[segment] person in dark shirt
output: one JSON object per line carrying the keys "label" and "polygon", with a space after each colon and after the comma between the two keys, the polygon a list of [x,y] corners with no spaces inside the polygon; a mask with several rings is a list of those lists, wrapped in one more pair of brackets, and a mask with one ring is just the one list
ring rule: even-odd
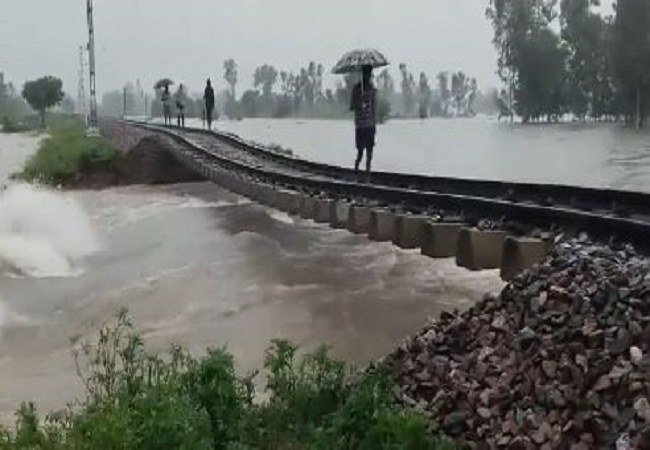
{"label": "person in dark shirt", "polygon": [[208,129],[211,129],[213,112],[215,104],[215,98],[214,91],[211,85],[211,81],[212,80],[208,79],[204,93],[205,113],[208,126]]}
{"label": "person in dark shirt", "polygon": [[350,109],[355,113],[355,121],[357,157],[355,163],[355,170],[357,173],[365,151],[366,155],[366,171],[370,173],[375,142],[376,128],[375,112],[376,90],[372,83],[372,66],[364,66],[362,69],[362,80],[353,87]]}

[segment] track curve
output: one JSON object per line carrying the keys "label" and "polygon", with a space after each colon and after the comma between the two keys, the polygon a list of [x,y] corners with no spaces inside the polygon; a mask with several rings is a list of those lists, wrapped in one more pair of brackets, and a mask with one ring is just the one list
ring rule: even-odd
{"label": "track curve", "polygon": [[462,216],[470,223],[486,218],[498,220],[503,226],[521,234],[532,228],[586,231],[595,237],[613,238],[645,248],[650,240],[650,194],[633,192],[568,186],[461,179],[381,172],[360,176],[350,169],[318,163],[280,154],[230,134],[197,129],[170,129],[138,122],[126,121],[127,125],[140,127],[170,137],[182,147],[176,156],[185,163],[192,162],[199,167],[228,169],[271,184],[338,198],[359,199],[381,205],[426,214]]}

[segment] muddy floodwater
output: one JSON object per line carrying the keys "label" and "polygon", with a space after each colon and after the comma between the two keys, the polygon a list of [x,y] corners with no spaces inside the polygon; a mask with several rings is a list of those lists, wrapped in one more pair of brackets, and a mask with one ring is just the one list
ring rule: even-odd
{"label": "muddy floodwater", "polygon": [[[380,170],[454,177],[564,184],[595,187],[602,187],[650,192],[650,131],[629,129],[619,124],[571,123],[526,125],[498,123],[494,117],[478,116],[470,119],[392,120],[378,127],[374,167]],[[346,166],[352,165],[355,157],[353,123],[349,121],[246,119],[242,121],[219,121],[216,127],[265,144],[277,144],[290,148],[298,155],[311,160]],[[191,121],[192,126],[201,126],[201,121]]]}
{"label": "muddy floodwater", "polygon": [[[452,260],[433,260],[361,237],[300,220],[252,203],[206,182],[162,187],[135,186],[92,192],[63,193],[12,184],[0,196],[0,413],[6,421],[22,400],[37,400],[44,410],[57,408],[82,392],[75,375],[70,340],[91,336],[100,324],[110,321],[118,307],[127,306],[153,349],[163,349],[176,341],[197,352],[211,345],[228,345],[244,371],[260,367],[266,346],[272,338],[288,338],[309,347],[324,343],[331,345],[336,354],[358,365],[385,354],[400,339],[413,332],[444,309],[466,308],[487,292],[497,292],[502,285],[495,272],[471,273],[456,267]],[[9,167],[2,176],[16,169],[36,145],[37,137],[0,137],[0,167]]]}

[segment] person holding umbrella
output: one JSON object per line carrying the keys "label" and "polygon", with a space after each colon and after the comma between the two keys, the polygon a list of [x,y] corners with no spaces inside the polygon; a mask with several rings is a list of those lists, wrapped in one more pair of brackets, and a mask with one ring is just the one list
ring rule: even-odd
{"label": "person holding umbrella", "polygon": [[154,85],[154,89],[158,90],[163,89],[160,100],[163,106],[163,111],[165,127],[166,126],[172,127],[171,96],[169,89],[169,86],[175,84],[172,80],[168,78],[164,78],[157,81]]}
{"label": "person holding umbrella", "polygon": [[355,172],[359,172],[359,167],[365,151],[366,157],[366,172],[370,172],[371,168],[376,132],[375,108],[376,100],[376,90],[372,84],[372,66],[367,65],[362,68],[362,80],[353,87],[351,98],[350,110],[354,112],[355,120],[355,140],[357,152],[357,157],[355,161]]}
{"label": "person holding umbrella", "polygon": [[370,173],[375,144],[376,128],[375,110],[376,106],[376,90],[372,83],[372,74],[373,68],[387,66],[388,62],[382,54],[375,50],[356,50],[345,54],[332,71],[336,74],[341,74],[361,71],[361,81],[353,87],[350,105],[350,110],[354,111],[355,123],[355,141],[357,152],[355,163],[355,172],[359,172],[359,166],[365,152],[366,155],[366,172]]}

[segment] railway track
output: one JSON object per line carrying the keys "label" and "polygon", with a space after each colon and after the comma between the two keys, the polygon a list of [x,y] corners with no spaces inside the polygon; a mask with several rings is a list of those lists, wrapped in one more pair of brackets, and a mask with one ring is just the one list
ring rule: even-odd
{"label": "railway track", "polygon": [[135,122],[125,122],[169,137],[179,145],[175,156],[210,177],[211,170],[226,170],[283,188],[339,199],[343,198],[409,212],[440,217],[461,217],[466,223],[475,224],[481,219],[488,219],[514,234],[525,234],[534,228],[544,230],[585,231],[595,238],[614,239],[645,249],[650,241],[650,195],[634,192],[565,186],[461,179],[379,172],[358,176],[353,170],[304,160],[274,152],[230,134],[194,129],[179,130]]}

